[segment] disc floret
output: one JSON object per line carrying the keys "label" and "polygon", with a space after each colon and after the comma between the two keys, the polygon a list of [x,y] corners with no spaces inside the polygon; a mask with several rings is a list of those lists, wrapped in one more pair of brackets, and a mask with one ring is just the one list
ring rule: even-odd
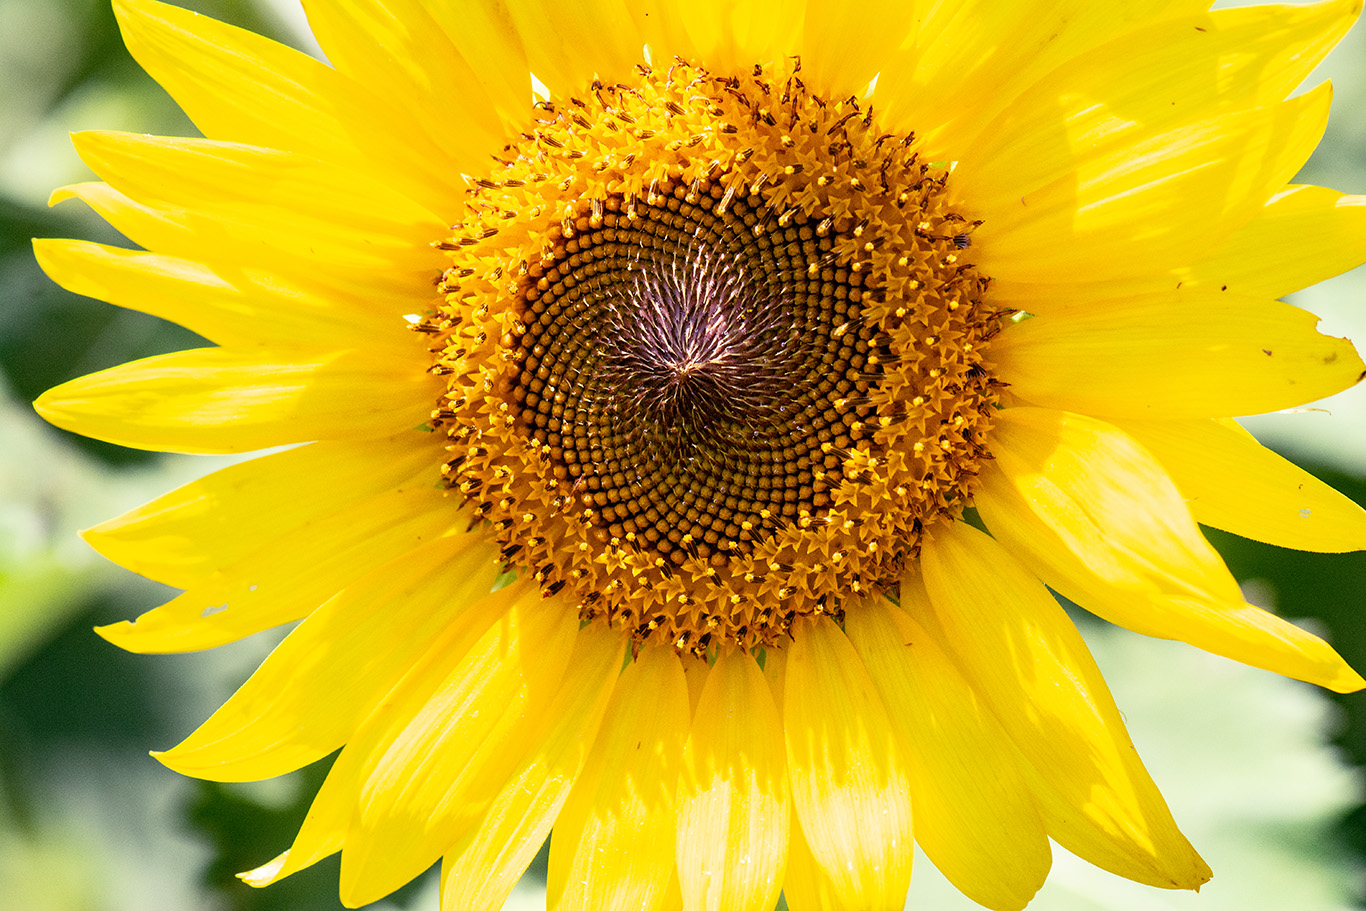
{"label": "disc floret", "polygon": [[986,354],[1001,317],[985,303],[988,283],[965,259],[976,224],[948,205],[946,170],[919,160],[913,137],[879,133],[870,108],[809,93],[796,61],[723,75],[679,61],[661,73],[642,67],[630,83],[590,86],[583,96],[538,104],[528,130],[503,150],[489,175],[473,179],[466,217],[441,244],[453,261],[441,281],[442,305],[418,327],[432,337],[436,371],[449,383],[432,419],[451,442],[445,476],[493,527],[508,563],[531,575],[546,591],[571,595],[585,620],[601,618],[640,639],[659,635],[692,652],[724,640],[750,647],[778,643],[798,616],[842,610],[849,595],[893,586],[928,528],[960,513],[972,494],[996,396]]}

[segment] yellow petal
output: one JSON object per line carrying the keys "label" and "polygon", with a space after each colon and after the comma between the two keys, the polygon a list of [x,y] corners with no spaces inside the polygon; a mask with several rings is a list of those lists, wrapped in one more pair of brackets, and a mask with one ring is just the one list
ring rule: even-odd
{"label": "yellow petal", "polygon": [[192,482],[81,533],[88,544],[106,558],[144,576],[178,588],[188,588],[293,529],[326,516],[356,502],[397,487],[425,472],[430,482],[433,466],[443,462],[442,441],[429,434],[411,432],[384,440],[315,443],[237,463]]}
{"label": "yellow petal", "polygon": [[869,599],[847,611],[846,629],[883,702],[902,753],[907,757],[916,839],[940,872],[972,901],[996,911],[1020,911],[1043,884],[1052,862],[1045,828],[1026,782],[1023,758],[998,721],[931,638],[907,612],[923,616],[931,610],[922,600],[902,600],[903,612],[882,598]]}
{"label": "yellow petal", "polygon": [[523,756],[560,689],[578,631],[578,614],[559,599],[543,599],[537,591],[523,598],[450,670],[428,691],[429,683],[405,685],[385,702],[402,706],[392,720],[363,738],[369,771],[358,793],[342,859],[340,889],[343,902],[355,907],[378,899],[400,887],[452,848],[455,842],[484,815]]}
{"label": "yellow petal", "polygon": [[706,659],[683,655],[682,660],[686,681],[688,686],[690,705],[690,719],[696,716],[701,694],[710,673],[710,667]]}
{"label": "yellow petal", "polygon": [[[880,67],[918,24],[914,16],[917,4],[896,0],[825,0],[807,5],[800,45],[803,81],[811,88],[829,98],[845,99],[852,95],[861,97]],[[849,52],[856,46],[859,53]]]}
{"label": "yellow petal", "polygon": [[[260,261],[244,267],[239,251],[203,243],[206,236],[218,238],[219,229],[213,219],[183,209],[139,203],[105,183],[89,182],[62,187],[50,194],[50,206],[72,199],[83,201],[120,233],[141,247],[185,260],[199,262],[248,286],[294,290],[346,305],[348,309],[376,313],[404,329],[407,325],[397,320],[414,310],[414,285],[411,275],[396,280],[382,272],[352,269],[343,264],[318,265],[310,253],[278,257],[264,269]],[[426,299],[425,286],[420,294]]]}
{"label": "yellow petal", "polygon": [[59,427],[109,442],[149,450],[194,453],[233,453],[316,440],[356,440],[390,435],[419,426],[427,420],[442,385],[415,360],[374,355],[367,352],[296,347],[199,349],[146,358],[76,379],[43,393],[33,405],[41,416]]}
{"label": "yellow petal", "polygon": [[627,637],[600,624],[593,624],[580,631],[559,693],[546,711],[535,719],[524,737],[527,756],[511,769],[508,782],[496,796],[483,820],[446,855],[442,867],[442,907],[477,911],[497,911],[503,907],[514,886],[541,847],[563,805],[595,739],[621,669]]}
{"label": "yellow petal", "polygon": [[1273,195],[1251,219],[1192,262],[1175,262],[1168,269],[1115,281],[1087,281],[1085,276],[1058,276],[1050,282],[1016,282],[997,276],[992,287],[992,300],[1007,309],[1019,309],[1036,314],[1050,314],[1079,304],[1094,307],[1103,301],[1178,290],[1216,290],[1252,297],[1279,298],[1366,262],[1366,197],[1346,195],[1318,186],[1291,186]]}
{"label": "yellow petal", "polygon": [[1299,405],[1347,389],[1366,375],[1366,367],[1349,341],[1319,334],[1315,315],[1281,302],[1238,296],[1216,290],[1169,294],[1106,302],[1105,307],[1077,307],[1011,325],[993,344],[991,354],[1000,376],[1008,380],[1013,393],[1033,404],[1090,414],[1149,419],[1176,419],[1253,414]]}
{"label": "yellow petal", "polygon": [[1366,509],[1263,446],[1231,419],[1196,421],[1140,421],[1117,418],[1113,423],[1149,451],[1158,461],[1184,497],[1193,517],[1200,523],[1257,540],[1299,550],[1337,553],[1366,549]]}
{"label": "yellow petal", "polygon": [[[531,85],[529,67],[520,37],[513,26],[507,4],[501,0],[468,0],[459,4],[439,3],[422,5],[442,29],[442,36],[452,44],[473,73],[473,82],[489,101],[503,123],[505,133],[521,129],[525,123],[531,97]],[[314,4],[310,1],[306,5],[311,11]]]}
{"label": "yellow petal", "polygon": [[696,57],[696,51],[688,34],[685,22],[688,13],[686,5],[674,0],[640,0],[629,5],[628,10],[635,19],[637,28],[655,64],[677,57],[687,59]]}
{"label": "yellow petal", "polygon": [[1280,104],[1227,113],[1170,129],[1145,131],[1118,146],[1078,151],[1062,160],[1050,160],[1057,170],[1037,176],[1045,183],[1021,186],[1009,168],[1016,160],[1001,161],[1000,170],[989,170],[985,161],[975,177],[971,171],[954,174],[954,185],[975,217],[986,220],[975,236],[974,259],[984,273],[1003,275],[1014,281],[1056,281],[1058,275],[1086,275],[1089,280],[1113,279],[1172,268],[1222,239],[1210,226],[1234,226],[1249,219],[1297,172],[1317,144],[1326,125],[1331,93],[1328,84]]}
{"label": "yellow petal", "polygon": [[951,656],[1039,775],[1034,789],[1050,836],[1070,851],[1103,868],[1137,881],[1165,888],[1197,888],[1210,878],[1210,870],[1177,828],[1162,797],[1139,760],[1100,672],[1070,620],[1041,584],[996,542],[962,522],[938,526],[922,550],[921,562],[932,611],[944,634],[938,645]]}
{"label": "yellow petal", "polygon": [[791,53],[801,31],[806,4],[781,4],[772,0],[675,0],[697,57],[716,71],[751,67],[756,62],[766,62]]}
{"label": "yellow petal", "polygon": [[[1023,499],[1063,550],[1093,547],[1094,572],[1112,586],[1139,590],[1166,569],[1165,591],[1187,595],[1206,594],[1215,598],[1238,598],[1238,586],[1191,520],[1183,499],[1148,452],[1116,428],[1094,418],[1037,408],[1002,409],[992,435],[993,470],[978,510],[994,518],[1003,511],[1002,498],[1013,494]],[[1125,558],[1126,550],[1144,554]]]}
{"label": "yellow petal", "polygon": [[687,686],[679,659],[670,645],[646,645],[620,677],[594,747],[555,824],[547,880],[547,903],[551,911],[592,911],[607,908],[630,908],[645,911],[665,911],[670,881],[674,876],[675,795],[682,752],[690,720]]}
{"label": "yellow petal", "polygon": [[770,911],[777,899],[784,874],[789,825],[789,790],[781,724],[760,668],[748,654],[725,649],[706,678],[684,753],[678,801],[677,866],[685,911]]}
{"label": "yellow petal", "polygon": [[1042,580],[1068,598],[1115,623],[1144,634],[1183,641],[1242,662],[1341,691],[1354,691],[1366,684],[1325,642],[1271,614],[1244,603],[1236,582],[1196,527],[1181,495],[1151,455],[1121,431],[1096,419],[1040,409],[1015,408],[1001,411],[992,439],[994,460],[980,475],[983,485],[975,500],[984,522],[1007,547],[1027,558]]}
{"label": "yellow petal", "polygon": [[231,270],[229,278],[198,261],[74,240],[34,239],[34,251],[39,264],[51,279],[70,291],[171,320],[220,345],[251,344],[290,345],[302,342],[323,347],[367,347],[404,355],[421,344],[411,333],[403,333],[390,314],[346,306],[333,297],[316,294],[258,270]]}
{"label": "yellow petal", "polygon": [[[421,713],[426,702],[463,668],[488,662],[490,646],[494,652],[514,641],[519,631],[531,630],[539,623],[554,619],[559,604],[547,606],[530,580],[522,580],[486,595],[443,629],[392,690],[365,719],[336,760],[314,800],[292,847],[269,863],[240,876],[247,883],[260,888],[307,867],[342,848],[358,810],[357,799],[389,747],[409,724],[423,724]],[[467,755],[480,745],[466,741],[457,750]],[[471,809],[469,818],[476,821],[483,810]],[[392,782],[396,788],[410,779]],[[417,761],[437,757],[414,756]]]}
{"label": "yellow petal", "polygon": [[790,838],[786,874],[783,886],[783,897],[790,911],[843,911],[847,907],[833,885],[829,876],[813,856],[799,825],[790,826]]}
{"label": "yellow petal", "polygon": [[1366,197],[1346,195],[1319,186],[1294,186],[1271,198],[1259,214],[1180,276],[1188,287],[1226,288],[1234,293],[1279,298],[1366,262]]}
{"label": "yellow petal", "polygon": [[[393,100],[414,123],[425,123],[437,147],[468,155],[504,133],[515,115],[525,116],[531,102],[531,85],[521,37],[512,21],[512,12],[502,4],[480,0],[455,6],[400,0],[320,2],[306,1],[305,5],[312,30],[330,61],[361,83],[395,86]],[[433,110],[449,110],[449,117],[432,118]],[[468,136],[457,135],[466,128]]]}
{"label": "yellow petal", "polygon": [[195,231],[200,249],[212,248],[215,256],[291,274],[307,270],[339,270],[349,277],[365,275],[373,283],[424,294],[445,265],[443,256],[430,245],[450,232],[446,223],[423,206],[365,178],[364,173],[321,163],[305,156],[226,142],[97,131],[73,134],[73,143],[84,161],[115,188],[142,203],[179,211]]}
{"label": "yellow petal", "polygon": [[1192,0],[1117,0],[1105,4],[1084,0],[1059,0],[1044,7],[1034,4],[1003,5],[995,0],[964,0],[952,3],[916,3],[918,26],[897,54],[884,60],[875,96],[886,129],[915,131],[933,157],[960,161],[970,156],[976,138],[998,112],[1009,108],[1015,99],[1041,77],[1091,48],[1134,31],[1136,23],[1147,23],[1194,12],[1202,5]]}
{"label": "yellow petal", "polygon": [[[265,38],[184,9],[148,0],[116,0],[114,7],[126,45],[139,64],[168,91],[207,137],[249,143],[365,170],[369,180],[382,182],[431,207],[434,193],[454,203],[460,200],[457,169],[442,166],[446,154],[423,135],[422,122],[396,115],[395,102],[404,92],[390,92],[382,98],[365,87],[391,85],[391,81],[355,81],[309,56]],[[443,98],[444,109],[470,95],[468,90]],[[468,126],[463,118],[434,118],[443,123],[454,120]],[[391,72],[397,56],[385,55]],[[422,60],[432,59],[430,41]]]}
{"label": "yellow petal", "polygon": [[205,252],[195,243],[193,232],[184,213],[155,209],[137,202],[105,183],[97,181],[89,181],[56,188],[49,196],[48,205],[53,206],[74,199],[84,202],[101,218],[137,245],[193,260],[197,253]]}
{"label": "yellow petal", "polygon": [[341,509],[324,513],[268,541],[258,540],[246,555],[208,575],[174,599],[134,620],[100,628],[96,631],[116,645],[135,652],[176,652],[210,648],[306,616],[352,581],[442,535],[463,531],[469,525],[469,513],[443,490],[426,483],[399,487],[351,502]]}
{"label": "yellow petal", "polygon": [[262,780],[301,767],[338,750],[444,628],[461,620],[462,612],[488,592],[498,569],[496,546],[478,531],[438,540],[385,565],[353,583],[294,629],[240,689],[184,742],[157,757],[163,764],[183,774],[218,781]]}
{"label": "yellow petal", "polygon": [[595,77],[609,83],[623,80],[631,74],[633,67],[642,63],[643,38],[637,30],[636,21],[622,0],[529,0],[509,7],[515,28],[525,46],[530,68],[555,95],[575,97],[586,93]]}
{"label": "yellow petal", "polygon": [[810,851],[844,908],[901,909],[910,882],[913,851],[911,803],[906,765],[877,691],[850,643],[831,619],[820,617],[792,628],[793,643],[787,651],[783,698],[783,722],[793,806]]}
{"label": "yellow petal", "polygon": [[349,147],[346,134],[334,111],[343,107],[341,94],[348,86],[333,69],[303,53],[263,37],[182,8],[150,0],[115,0],[113,5],[126,47],[142,68],[162,85],[206,136],[330,158]]}
{"label": "yellow petal", "polygon": [[[773,696],[775,707],[781,719],[784,711],[784,695],[788,649],[780,647],[768,647],[762,651],[763,660],[762,669],[764,678]],[[694,704],[694,713],[697,708]]]}
{"label": "yellow petal", "polygon": [[[461,200],[464,183],[460,173],[484,169],[489,149],[501,147],[505,141],[503,124],[493,100],[482,90],[481,73],[465,59],[447,37],[434,5],[408,0],[307,2],[308,22],[330,63],[360,86],[382,87],[382,100],[362,91],[356,105],[376,122],[390,124],[390,131],[418,158],[427,159],[417,170],[432,177],[425,201],[432,206],[432,191],[439,187],[440,199],[453,207]],[[530,91],[524,75],[523,109],[529,103]]]}
{"label": "yellow petal", "polygon": [[[842,911],[843,904],[834,887],[830,877],[812,855],[799,824],[788,824],[789,837],[786,866],[782,890],[783,899],[792,911]],[[774,698],[774,703],[780,717],[784,712],[788,649],[771,647],[764,650],[763,676]]]}
{"label": "yellow petal", "polygon": [[1131,30],[1114,43],[1101,46],[1068,62],[1025,92],[986,129],[971,155],[954,172],[954,183],[968,200],[1000,195],[1014,199],[1031,192],[1075,166],[1075,161],[1141,142],[1159,132],[1215,115],[1279,102],[1297,87],[1355,20],[1354,0],[1336,1],[1297,9],[1277,6],[1208,11]]}

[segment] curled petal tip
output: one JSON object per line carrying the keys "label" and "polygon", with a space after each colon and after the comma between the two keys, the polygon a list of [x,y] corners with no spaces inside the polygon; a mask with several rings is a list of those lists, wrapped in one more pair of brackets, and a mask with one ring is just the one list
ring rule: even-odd
{"label": "curled petal tip", "polygon": [[238,878],[252,887],[259,888],[269,885],[278,877],[289,855],[289,851],[287,850],[269,862],[257,868],[237,874]]}

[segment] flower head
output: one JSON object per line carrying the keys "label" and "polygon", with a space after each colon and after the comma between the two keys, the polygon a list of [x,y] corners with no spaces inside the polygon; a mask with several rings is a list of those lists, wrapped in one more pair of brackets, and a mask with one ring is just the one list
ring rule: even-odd
{"label": "flower head", "polygon": [[1137,758],[1098,669],[1046,586],[1113,622],[1346,692],[1366,685],[1323,641],[1246,602],[1196,522],[1302,550],[1366,548],[1366,512],[1257,445],[1230,417],[1294,406],[1353,385],[1366,371],[1351,343],[1315,332],[1315,317],[1275,299],[1366,259],[1362,205],[1327,189],[1287,184],[1316,144],[1328,113],[1325,87],[1286,98],[1353,22],[1357,2],[1209,11],[1190,1],[1131,8],[1100,4],[573,3],[427,4],[401,0],[309,5],[310,20],[331,65],[153,0],[116,3],[128,46],[209,138],[77,134],[77,148],[104,182],[67,187],[143,250],[42,240],[38,259],[63,286],[178,321],[218,344],[94,373],[46,393],[37,407],[54,424],[154,451],[238,452],[299,444],[222,470],[87,533],[112,560],[186,592],[104,636],[133,651],[194,651],[303,619],[237,694],[161,761],[184,773],[225,781],[268,778],[342,750],[290,850],[243,878],[261,886],[341,850],[343,900],[375,901],[443,857],[443,908],[498,907],[553,825],[549,893],[552,908],[771,909],[781,889],[792,907],[901,907],[915,840],[961,891],[989,908],[1023,908],[1048,874],[1051,839],[1102,868],[1162,888],[1196,888],[1210,877]]}

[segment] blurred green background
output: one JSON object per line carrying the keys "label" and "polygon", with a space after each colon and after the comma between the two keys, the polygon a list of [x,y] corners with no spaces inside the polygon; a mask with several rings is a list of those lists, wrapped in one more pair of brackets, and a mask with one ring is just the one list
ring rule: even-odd
{"label": "blurred green background", "polygon": [[[337,908],[335,858],[265,891],[252,890],[233,878],[287,847],[325,768],[251,786],[226,786],[180,779],[146,755],[183,737],[244,679],[277,639],[268,635],[207,654],[134,657],[106,644],[90,628],[137,615],[172,593],[106,564],[79,541],[75,532],[223,464],[218,459],[156,456],[73,437],[39,422],[28,403],[43,390],[67,379],[133,359],[201,343],[181,328],[61,291],[33,263],[30,237],[79,237],[120,244],[120,238],[77,203],[47,209],[49,190],[89,176],[70,148],[67,130],[98,128],[195,135],[174,104],[127,56],[105,0],[0,0],[0,911],[161,911]],[[1041,911],[1190,909],[1319,911],[1366,907],[1366,821],[1361,770],[1366,764],[1366,695],[1337,697],[1171,643],[1147,640],[1081,619],[1140,750],[1186,831],[1215,868],[1216,879],[1197,896],[1137,888],[1057,852],[1054,876],[1031,907]],[[1320,630],[1360,669],[1366,669],[1366,554],[1327,556],[1291,552],[1211,532],[1251,599]],[[1249,421],[1263,440],[1360,502],[1366,502],[1366,390],[1363,385],[1312,410]],[[1358,28],[1311,82],[1332,77],[1337,97],[1328,136],[1300,180],[1366,193],[1366,28]],[[1366,342],[1366,272],[1360,270],[1296,296],[1295,302],[1325,318],[1323,330]],[[315,52],[291,0],[201,0],[182,4]],[[909,906],[935,910],[972,908],[921,859]],[[435,883],[430,875],[380,906],[436,909]],[[535,865],[511,904],[532,907],[541,902]]]}

